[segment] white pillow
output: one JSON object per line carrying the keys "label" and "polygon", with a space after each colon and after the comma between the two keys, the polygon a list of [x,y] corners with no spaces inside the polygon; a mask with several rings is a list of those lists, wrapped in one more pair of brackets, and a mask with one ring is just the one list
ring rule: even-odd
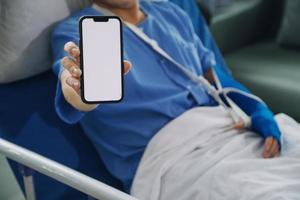
{"label": "white pillow", "polygon": [[7,83],[33,76],[46,71],[51,68],[52,60],[50,41],[50,37],[52,29],[55,23],[69,15],[72,12],[80,9],[90,4],[89,0],[1,0],[0,3],[0,77],[0,83]]}

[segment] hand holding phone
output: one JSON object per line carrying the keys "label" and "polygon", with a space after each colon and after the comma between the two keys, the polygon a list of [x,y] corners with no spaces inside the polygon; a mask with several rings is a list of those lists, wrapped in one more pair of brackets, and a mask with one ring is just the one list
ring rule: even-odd
{"label": "hand holding phone", "polygon": [[[63,77],[61,77],[62,85],[62,89],[66,99],[69,103],[75,107],[80,110],[91,110],[91,108],[95,108],[96,106],[91,105],[87,106],[84,102],[81,101],[81,89],[80,82],[82,74],[80,63],[80,50],[78,46],[73,42],[70,41],[65,44],[64,49],[68,54],[68,56],[64,57],[61,62],[65,70],[62,74]],[[132,64],[128,61],[124,61],[124,74],[126,74],[130,71],[131,65]],[[64,87],[64,85],[68,86],[69,87]]]}

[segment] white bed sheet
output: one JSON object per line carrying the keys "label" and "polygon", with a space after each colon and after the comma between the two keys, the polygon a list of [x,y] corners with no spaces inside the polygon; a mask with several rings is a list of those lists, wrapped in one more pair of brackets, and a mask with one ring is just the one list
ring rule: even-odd
{"label": "white bed sheet", "polygon": [[248,130],[237,130],[232,128],[233,123],[228,113],[220,107],[200,107],[188,111],[167,125],[155,135],[147,147],[135,177],[131,191],[132,195],[142,200],[244,200],[277,200],[288,199],[295,200],[300,199],[300,125],[287,115],[282,114],[275,116],[283,135],[282,153],[280,157],[272,159],[262,159],[263,139],[259,135]]}

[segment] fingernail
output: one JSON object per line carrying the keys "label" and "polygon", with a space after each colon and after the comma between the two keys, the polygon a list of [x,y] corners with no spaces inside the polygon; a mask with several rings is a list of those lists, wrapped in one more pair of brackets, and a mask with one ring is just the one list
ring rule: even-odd
{"label": "fingernail", "polygon": [[72,73],[76,74],[78,71],[79,70],[75,67],[72,69]]}
{"label": "fingernail", "polygon": [[77,57],[78,52],[79,51],[75,48],[74,47],[71,51],[71,52],[74,56],[75,53]]}
{"label": "fingernail", "polygon": [[74,81],[73,85],[76,87],[80,86],[78,85],[80,84],[76,81]]}

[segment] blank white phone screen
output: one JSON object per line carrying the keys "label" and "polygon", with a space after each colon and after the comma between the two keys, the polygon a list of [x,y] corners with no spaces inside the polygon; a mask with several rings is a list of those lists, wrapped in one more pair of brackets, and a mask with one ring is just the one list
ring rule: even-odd
{"label": "blank white phone screen", "polygon": [[84,18],[82,21],[82,37],[81,35],[82,42],[83,76],[83,91],[84,99],[89,102],[110,101],[119,101],[122,97],[122,65],[121,34],[121,23],[119,19],[115,18],[108,18],[108,21],[96,21],[92,18]]}

